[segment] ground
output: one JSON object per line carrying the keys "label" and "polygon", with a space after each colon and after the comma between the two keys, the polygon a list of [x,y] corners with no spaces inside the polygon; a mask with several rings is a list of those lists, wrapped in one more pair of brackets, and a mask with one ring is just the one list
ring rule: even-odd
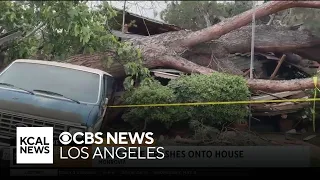
{"label": "ground", "polygon": [[[261,135],[261,137],[266,138],[273,141],[277,143],[279,143],[279,145],[292,146],[302,145],[303,146],[309,146],[311,151],[311,159],[310,159],[312,168],[313,167],[320,167],[320,133],[306,133],[298,135],[287,135],[283,133],[264,133],[259,135]],[[307,141],[303,141],[303,139],[310,135],[317,135],[316,137],[311,139]]]}

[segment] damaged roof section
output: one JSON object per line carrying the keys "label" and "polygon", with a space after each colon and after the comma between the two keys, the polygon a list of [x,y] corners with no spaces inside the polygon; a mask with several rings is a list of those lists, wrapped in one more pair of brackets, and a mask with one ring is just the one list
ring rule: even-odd
{"label": "damaged roof section", "polygon": [[143,37],[145,36],[135,34],[125,33],[122,32],[117,30],[111,30],[111,33],[115,36],[121,38],[122,40],[126,40],[139,37]]}
{"label": "damaged roof section", "polygon": [[151,69],[150,72],[156,77],[158,77],[166,79],[175,79],[179,77],[180,77],[180,76],[183,72],[173,69]]}
{"label": "damaged roof section", "polygon": [[[318,62],[305,59],[297,55],[292,53],[288,53],[277,55],[273,53],[262,53],[256,52],[254,58],[254,73],[257,73],[255,78],[266,79],[270,79],[273,73],[277,76],[273,79],[281,80],[286,79],[299,78],[303,78],[311,76],[315,74],[320,67]],[[230,54],[228,58],[239,70],[246,72],[250,69],[250,60],[251,56],[250,53],[236,53],[234,54]],[[276,72],[277,66],[279,66],[278,70]],[[247,72],[244,77],[248,76]],[[284,57],[283,61],[280,60]]]}
{"label": "damaged roof section", "polygon": [[[126,10],[125,15],[125,24],[129,24],[133,22],[135,22],[133,26],[128,27],[128,32],[129,34],[133,34],[145,36],[154,35],[172,31],[178,31],[183,29],[175,25],[167,24],[163,22],[153,19],[145,17],[142,16],[134,13],[128,12]],[[123,15],[123,11],[124,10],[116,8],[112,8],[117,11],[117,15],[114,19],[118,25],[123,23],[122,22]],[[121,27],[118,29],[113,29],[118,36],[121,32]],[[130,38],[130,36],[127,37]]]}

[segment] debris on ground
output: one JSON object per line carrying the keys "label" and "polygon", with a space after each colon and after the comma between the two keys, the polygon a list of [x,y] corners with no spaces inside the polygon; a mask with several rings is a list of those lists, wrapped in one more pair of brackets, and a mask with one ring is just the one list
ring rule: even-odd
{"label": "debris on ground", "polygon": [[286,132],[288,134],[297,134],[297,133],[296,129],[292,129]]}
{"label": "debris on ground", "polygon": [[311,136],[308,136],[302,140],[307,141],[311,139],[316,137],[318,135],[309,135]]}
{"label": "debris on ground", "polygon": [[216,139],[207,139],[203,140],[188,138],[183,138],[179,136],[177,136],[174,138],[164,138],[164,136],[160,136],[159,140],[156,142],[164,146],[231,146],[229,145],[236,146],[259,146],[280,145],[278,144],[260,136],[257,134],[253,132],[247,131],[227,130],[218,134]]}

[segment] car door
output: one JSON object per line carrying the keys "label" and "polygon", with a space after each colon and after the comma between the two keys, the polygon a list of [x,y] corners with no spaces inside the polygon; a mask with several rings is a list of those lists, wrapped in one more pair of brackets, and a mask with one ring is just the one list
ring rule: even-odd
{"label": "car door", "polygon": [[99,106],[99,114],[98,118],[97,123],[96,122],[93,129],[96,131],[100,130],[102,124],[106,113],[107,108],[107,104],[111,97],[113,81],[113,79],[112,77],[107,75],[103,75],[101,86],[101,100]]}

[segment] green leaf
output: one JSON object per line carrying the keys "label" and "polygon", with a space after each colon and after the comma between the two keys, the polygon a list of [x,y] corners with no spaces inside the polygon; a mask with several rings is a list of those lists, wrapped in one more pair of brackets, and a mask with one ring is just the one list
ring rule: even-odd
{"label": "green leaf", "polygon": [[92,34],[88,33],[86,34],[85,34],[83,42],[85,44],[89,42],[91,35]]}
{"label": "green leaf", "polygon": [[90,54],[94,53],[94,49],[91,47],[89,47],[89,52]]}
{"label": "green leaf", "polygon": [[69,16],[73,19],[74,17],[78,15],[78,14],[77,10],[73,9],[69,10],[71,11],[68,11]]}
{"label": "green leaf", "polygon": [[11,13],[10,16],[10,20],[11,22],[14,21],[15,17],[16,17],[15,13]]}
{"label": "green leaf", "polygon": [[[78,34],[80,33],[78,27],[80,27],[76,24],[74,28],[74,35],[76,36],[80,35]],[[81,40],[80,41],[81,43]]]}

